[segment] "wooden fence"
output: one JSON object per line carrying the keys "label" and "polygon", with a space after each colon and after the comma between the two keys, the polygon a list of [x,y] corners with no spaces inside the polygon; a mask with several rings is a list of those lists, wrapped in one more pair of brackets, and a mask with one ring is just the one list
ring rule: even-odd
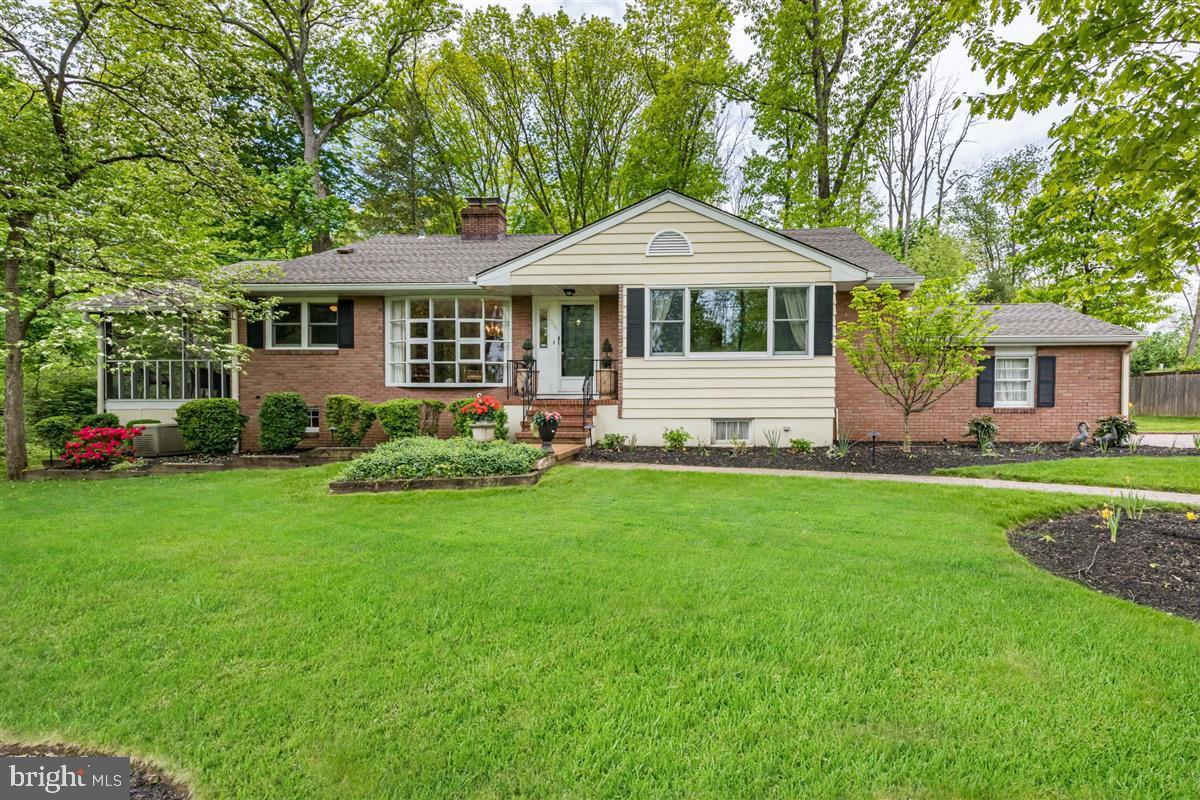
{"label": "wooden fence", "polygon": [[1134,414],[1144,416],[1167,416],[1200,417],[1200,371],[1184,371],[1186,372],[1150,373],[1131,377],[1130,400],[1134,407]]}

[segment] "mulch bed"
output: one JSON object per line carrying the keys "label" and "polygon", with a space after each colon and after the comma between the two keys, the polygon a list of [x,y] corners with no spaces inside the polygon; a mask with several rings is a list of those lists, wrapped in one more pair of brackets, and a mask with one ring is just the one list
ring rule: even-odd
{"label": "mulch bed", "polygon": [[[131,759],[130,796],[131,800],[189,800],[192,796],[191,791],[184,785],[173,779],[158,767],[136,759]],[[56,744],[24,744],[0,742],[0,756],[34,756],[82,757],[122,755],[118,753],[112,753],[82,748],[74,745]]]}
{"label": "mulch bed", "polygon": [[1011,546],[1040,568],[1098,591],[1200,622],[1200,523],[1189,522],[1183,512],[1147,511],[1140,520],[1123,518],[1120,523],[1116,542],[1111,542],[1109,530],[1095,510],[1035,523],[1009,532],[1008,537]]}
{"label": "mulch bed", "polygon": [[[954,444],[914,445],[911,454],[906,454],[896,445],[877,444],[874,466],[872,462],[870,443],[855,443],[843,458],[829,457],[826,447],[816,447],[812,453],[795,453],[783,448],[774,453],[767,447],[749,448],[740,453],[726,447],[690,448],[684,451],[667,451],[659,447],[638,447],[634,450],[608,451],[597,447],[581,452],[576,459],[583,461],[665,464],[695,466],[710,466],[925,475],[942,468],[1053,460],[1068,458],[1113,458],[1134,454],[1129,448],[1111,449],[1105,454],[1093,447],[1083,451],[1069,451],[1066,445],[1043,445],[1039,448],[1001,445],[991,454],[983,454],[976,447]],[[1135,451],[1138,456],[1200,456],[1200,451],[1141,446]]]}

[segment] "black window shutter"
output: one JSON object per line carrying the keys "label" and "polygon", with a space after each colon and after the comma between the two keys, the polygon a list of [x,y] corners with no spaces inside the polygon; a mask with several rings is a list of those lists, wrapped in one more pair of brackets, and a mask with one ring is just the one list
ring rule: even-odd
{"label": "black window shutter", "polygon": [[354,349],[354,300],[338,298],[338,348],[343,349]]}
{"label": "black window shutter", "polygon": [[1041,407],[1055,407],[1056,356],[1037,356],[1037,383],[1036,406]]}
{"label": "black window shutter", "polygon": [[977,378],[976,407],[994,407],[994,388],[995,360],[992,356],[982,360],[980,364],[983,368]]}
{"label": "black window shutter", "polygon": [[645,354],[645,288],[627,288],[626,293],[626,356],[633,358],[643,358]]}
{"label": "black window shutter", "polygon": [[830,286],[816,286],[815,291],[814,332],[814,355],[821,356],[833,355],[833,306],[834,288]]}
{"label": "black window shutter", "polygon": [[247,320],[246,326],[247,346],[253,349],[262,349],[264,346],[264,320]]}

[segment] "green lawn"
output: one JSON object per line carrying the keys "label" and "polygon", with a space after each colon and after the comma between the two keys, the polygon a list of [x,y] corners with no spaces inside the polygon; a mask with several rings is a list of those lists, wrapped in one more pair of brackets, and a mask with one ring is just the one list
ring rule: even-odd
{"label": "green lawn", "polygon": [[153,756],[193,780],[201,798],[628,797],[1195,798],[1200,725],[1200,625],[1091,591],[1037,570],[1008,548],[1003,530],[1032,516],[1062,513],[1084,500],[1040,494],[800,478],[556,469],[537,488],[331,497],[323,488],[333,468],[0,486],[0,737],[75,741]]}
{"label": "green lawn", "polygon": [[1141,489],[1200,493],[1200,456],[1165,457],[1133,456],[1107,458],[1079,458],[1015,464],[1000,463],[976,466],[939,469],[936,474],[998,478],[1034,482],[1046,482],[1120,487],[1131,486]]}
{"label": "green lawn", "polygon": [[1140,433],[1150,433],[1154,432],[1169,433],[1200,433],[1200,418],[1190,417],[1150,416],[1136,416],[1135,418]]}

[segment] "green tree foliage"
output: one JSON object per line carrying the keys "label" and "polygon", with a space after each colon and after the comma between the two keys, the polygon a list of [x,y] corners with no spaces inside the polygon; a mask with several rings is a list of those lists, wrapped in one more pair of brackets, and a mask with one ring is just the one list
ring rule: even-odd
{"label": "green tree foliage", "polygon": [[928,279],[945,280],[956,286],[964,283],[973,270],[974,266],[965,253],[963,242],[951,234],[930,230],[917,238],[911,246],[905,262],[912,269]]}
{"label": "green tree foliage", "polygon": [[25,468],[24,355],[33,334],[53,328],[41,322],[79,317],[68,304],[89,294],[172,283],[178,296],[191,295],[197,326],[218,316],[213,292],[224,293],[204,240],[204,231],[222,214],[222,203],[241,194],[227,140],[205,84],[205,58],[181,39],[182,21],[158,16],[160,6],[137,11],[125,4],[18,3],[0,1],[0,168],[0,257],[4,268],[5,368],[6,463],[10,478]]}
{"label": "green tree foliage", "polygon": [[851,306],[856,318],[839,323],[836,342],[852,367],[902,412],[904,429],[903,449],[907,452],[911,449],[910,416],[927,410],[954,388],[977,375],[981,368],[978,364],[985,354],[984,343],[994,327],[989,324],[991,312],[983,309],[944,282],[931,280],[923,283],[907,297],[887,283],[875,289],[863,286],[853,289]]}
{"label": "green tree foliage", "polygon": [[1014,260],[1016,272],[1026,275],[1026,282],[1016,296],[1022,301],[1051,301],[1117,324],[1138,327],[1163,319],[1170,313],[1164,296],[1178,286],[1172,271],[1146,265],[1147,257],[1161,264],[1169,255],[1164,244],[1154,256],[1151,251],[1131,252],[1128,248],[1111,246],[1114,241],[1132,237],[1144,222],[1146,207],[1127,196],[1124,186],[1112,185],[1103,188],[1095,184],[1097,171],[1078,159],[1055,159],[1048,173],[1042,178],[1043,190],[1030,200],[1017,221],[1015,235],[1021,246]]}
{"label": "green tree foliage", "polygon": [[[381,0],[367,3],[356,0],[236,0],[221,3],[210,0],[206,7],[220,33],[217,42],[253,80],[252,85],[259,102],[273,106],[293,124],[317,207],[330,195],[322,156],[327,144],[346,131],[351,124],[380,111],[399,76],[407,48],[422,37],[445,30],[454,17],[443,0]],[[310,245],[314,252],[330,248],[336,228],[318,229]]]}
{"label": "green tree foliage", "polygon": [[[1200,6],[1193,0],[1040,0],[1031,4],[1043,31],[1031,42],[1004,41],[984,24],[971,37],[970,52],[992,83],[1004,89],[977,99],[977,106],[995,117],[1010,118],[1019,110],[1035,113],[1054,103],[1073,103],[1071,114],[1050,132],[1054,140],[1054,165],[1045,191],[1076,214],[1089,207],[1091,194],[1102,193],[1105,204],[1119,202],[1139,223],[1110,230],[1099,242],[1099,262],[1112,265],[1137,265],[1148,290],[1171,283],[1168,273],[1178,276],[1200,264],[1200,120],[1195,110],[1200,90],[1200,60],[1194,56],[1200,37]],[[990,22],[1008,22],[1029,5],[1019,0],[993,0]]]}
{"label": "green tree foliage", "polygon": [[1136,375],[1151,371],[1176,369],[1184,365],[1184,354],[1186,346],[1188,329],[1190,322],[1186,317],[1181,317],[1169,328],[1152,332],[1133,350],[1130,360],[1130,372]]}
{"label": "green tree foliage", "polygon": [[970,4],[904,0],[897,2],[846,0],[818,3],[807,0],[744,0],[740,7],[751,18],[749,31],[759,51],[750,61],[748,80],[732,94],[755,105],[755,131],[765,144],[747,164],[747,178],[755,212],[765,220],[785,226],[844,224],[859,226],[869,223],[875,213],[868,187],[874,167],[873,154],[887,132],[905,89],[963,23]]}
{"label": "green tree foliage", "polygon": [[[563,12],[539,16],[527,7],[515,16],[496,6],[466,16],[457,42],[444,43],[438,58],[449,87],[461,102],[458,124],[442,119],[436,131],[487,131],[476,143],[497,155],[482,159],[491,174],[460,177],[460,185],[479,185],[482,179],[498,188],[496,194],[508,200],[510,226],[519,231],[567,231],[577,229],[654,190],[671,187],[711,201],[719,197],[722,189],[716,127],[723,101],[714,87],[730,67],[727,42],[732,16],[699,0],[669,5],[658,0],[630,8],[627,26],[599,17],[572,19]],[[468,152],[460,146],[443,152]]]}
{"label": "green tree foliage", "polygon": [[1029,263],[1020,259],[1016,229],[1029,198],[1036,190],[1042,162],[1039,150],[1031,146],[991,161],[961,183],[951,209],[951,219],[969,246],[969,256],[978,268],[974,280],[986,301],[1003,303],[1015,301],[1018,290],[1025,284],[1029,268]]}

